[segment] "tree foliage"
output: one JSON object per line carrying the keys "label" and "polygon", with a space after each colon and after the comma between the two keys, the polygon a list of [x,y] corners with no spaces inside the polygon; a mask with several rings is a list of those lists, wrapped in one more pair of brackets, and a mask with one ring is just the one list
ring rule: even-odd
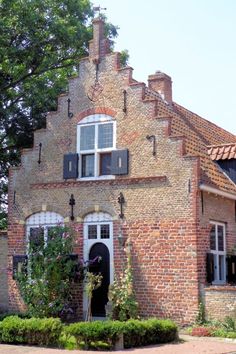
{"label": "tree foliage", "polygon": [[[0,184],[0,205],[6,204],[7,176],[9,166],[19,164],[19,149],[31,146],[33,139],[33,131],[45,126],[46,112],[56,109],[56,99],[59,94],[66,90],[68,77],[77,74],[79,59],[87,54],[88,42],[92,37],[91,20],[93,16],[93,11],[90,0],[0,0]],[[106,30],[110,39],[114,38],[117,34],[117,28],[111,24],[107,24]]]}

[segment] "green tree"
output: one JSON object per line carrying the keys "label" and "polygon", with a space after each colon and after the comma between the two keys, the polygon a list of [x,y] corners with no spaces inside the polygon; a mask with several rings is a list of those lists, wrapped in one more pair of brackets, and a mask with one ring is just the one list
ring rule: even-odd
{"label": "green tree", "polygon": [[[7,204],[6,196],[7,188],[7,175],[9,166],[19,164],[19,149],[31,146],[33,139],[33,131],[45,126],[46,112],[56,109],[56,99],[58,95],[67,89],[68,77],[77,73],[80,58],[87,55],[88,43],[92,36],[91,20],[93,16],[93,11],[90,0],[0,0],[0,184],[0,204],[4,212],[3,205]],[[115,25],[107,24],[106,29],[110,40],[118,34]],[[2,211],[0,219],[5,215]]]}

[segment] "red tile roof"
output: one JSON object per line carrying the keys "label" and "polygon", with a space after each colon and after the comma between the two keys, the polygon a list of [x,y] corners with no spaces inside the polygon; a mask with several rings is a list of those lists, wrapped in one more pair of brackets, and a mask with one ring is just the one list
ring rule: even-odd
{"label": "red tile roof", "polygon": [[[145,100],[157,99],[157,117],[171,117],[171,136],[185,136],[185,147],[187,156],[198,156],[200,159],[200,164],[201,182],[216,189],[219,189],[225,192],[236,194],[236,184],[226,176],[215,161],[211,157],[208,153],[208,151],[212,145],[219,147],[224,147],[224,154],[221,156],[225,156],[228,146],[236,146],[236,136],[205,119],[190,111],[176,103],[173,103],[171,107],[161,98],[159,94],[147,88]],[[232,156],[233,147],[231,153],[226,156]],[[236,152],[234,156],[235,159]]]}
{"label": "red tile roof", "polygon": [[236,159],[236,143],[232,143],[232,144],[213,145],[208,147],[208,153],[213,161],[216,160],[216,161],[219,160],[232,159],[232,158]]}

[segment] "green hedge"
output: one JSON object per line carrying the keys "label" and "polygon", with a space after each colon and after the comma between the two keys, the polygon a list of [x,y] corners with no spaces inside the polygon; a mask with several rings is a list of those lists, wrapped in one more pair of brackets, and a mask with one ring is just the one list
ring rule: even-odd
{"label": "green hedge", "polygon": [[57,345],[63,328],[63,326],[60,320],[61,319],[49,318],[39,319],[41,318],[22,319],[17,316],[9,316],[4,319],[0,324],[0,342],[5,343],[18,343],[34,345],[48,346]]}
{"label": "green hedge", "polygon": [[168,320],[148,319],[150,320],[130,320],[125,322],[113,321],[97,321],[90,323],[83,322],[71,324],[64,329],[66,335],[76,337],[77,346],[79,347],[83,342],[86,349],[92,347],[94,342],[101,341],[108,344],[112,348],[119,337],[122,333],[124,336],[124,347],[128,348],[153,344],[164,343],[177,339],[177,326],[172,321]]}
{"label": "green hedge", "polygon": [[178,336],[177,332],[177,328],[176,324],[169,320],[150,319],[141,321],[137,320],[130,320],[125,322],[124,335],[124,347],[127,348],[142,346],[154,344],[165,343],[170,342],[176,340]]}
{"label": "green hedge", "polygon": [[109,347],[113,347],[120,334],[122,334],[124,330],[124,323],[117,321],[96,321],[92,322],[80,322],[69,325],[64,328],[64,332],[69,336],[74,336],[76,340],[77,347],[80,347],[83,342],[86,349],[90,347],[93,346],[92,343],[100,341],[107,343]]}
{"label": "green hedge", "polygon": [[125,322],[115,321],[106,321],[80,322],[65,326],[61,323],[60,319],[52,318],[39,318],[23,319],[16,316],[9,316],[0,322],[0,342],[6,343],[24,344],[46,346],[57,346],[68,343],[71,341],[76,341],[77,348],[82,347],[86,349],[89,348],[97,349],[104,348],[110,349],[114,348],[115,343],[120,336],[123,335],[124,343],[124,347],[128,348],[153,344],[164,343],[172,341],[177,338],[177,327],[172,321],[168,320],[148,319],[150,320],[129,320]]}

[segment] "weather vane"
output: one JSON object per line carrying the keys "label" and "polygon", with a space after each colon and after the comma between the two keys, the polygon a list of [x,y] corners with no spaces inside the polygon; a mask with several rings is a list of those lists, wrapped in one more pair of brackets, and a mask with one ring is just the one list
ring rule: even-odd
{"label": "weather vane", "polygon": [[93,11],[96,12],[98,12],[99,16],[100,17],[102,9],[103,10],[107,10],[107,8],[102,8],[100,5],[98,6],[93,7]]}

